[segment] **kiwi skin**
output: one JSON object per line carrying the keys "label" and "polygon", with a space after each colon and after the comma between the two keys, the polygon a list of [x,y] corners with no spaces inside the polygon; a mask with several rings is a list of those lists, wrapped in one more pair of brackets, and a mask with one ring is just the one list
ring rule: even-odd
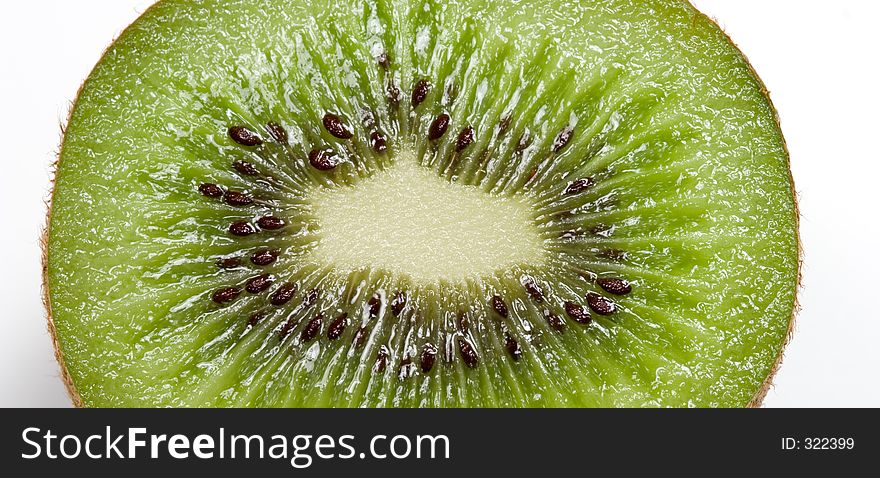
{"label": "kiwi skin", "polygon": [[[47,321],[47,328],[52,340],[55,357],[60,367],[60,377],[64,384],[72,404],[76,408],[86,408],[66,366],[53,318],[48,278],[48,247],[49,227],[54,201],[55,181],[64,147],[64,139],[66,127],[75,111],[76,101],[71,103],[67,118],[60,126],[60,146],[50,168],[52,176],[50,183],[45,222],[40,238],[42,276],[41,293]],[[802,286],[804,252],[799,229],[801,217],[797,192],[791,170],[791,160],[789,150],[784,136],[780,134],[794,200],[794,220],[797,249],[797,279],[795,285],[795,301],[785,336],[770,371],[753,397],[744,408],[761,408],[768,392],[773,385],[773,381],[783,362],[785,349],[791,341],[795,331],[797,315],[801,309],[798,296]],[[777,128],[781,131],[779,115],[765,84],[751,63],[743,52],[723,29],[716,20],[706,15],[694,6],[691,0],[682,0],[693,8],[697,15],[718,28],[728,43],[734,47],[748,67],[752,76],[759,84],[761,93],[773,114]],[[131,26],[130,25],[111,41],[96,64],[101,64],[116,39],[125,34]],[[155,2],[140,15],[145,15],[156,7],[161,2]],[[76,97],[79,97],[87,83],[88,79],[79,86]]]}

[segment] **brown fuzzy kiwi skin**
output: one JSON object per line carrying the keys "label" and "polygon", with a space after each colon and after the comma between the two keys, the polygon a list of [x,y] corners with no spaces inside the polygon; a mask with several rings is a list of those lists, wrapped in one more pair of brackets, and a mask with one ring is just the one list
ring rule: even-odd
{"label": "brown fuzzy kiwi skin", "polygon": [[[59,364],[61,373],[60,377],[64,384],[73,406],[77,408],[83,408],[85,405],[75,386],[71,376],[66,366],[59,342],[57,331],[54,323],[49,295],[48,276],[48,219],[49,215],[47,213],[47,220],[40,241],[42,252],[41,256],[42,268],[42,300],[46,313],[48,331],[51,337],[53,345],[55,357]],[[47,204],[51,213],[51,199]]]}
{"label": "brown fuzzy kiwi skin", "polygon": [[[693,5],[690,0],[680,0],[692,8],[696,20],[701,18],[718,28],[728,43],[735,48],[748,67],[753,77],[758,83],[761,92],[772,112],[782,141],[794,202],[794,218],[798,260],[797,279],[795,285],[795,302],[784,339],[779,352],[768,374],[762,382],[760,388],[745,406],[747,408],[761,408],[766,397],[783,362],[785,349],[791,341],[795,331],[797,314],[801,311],[798,295],[802,287],[803,261],[804,254],[799,227],[801,218],[797,192],[791,170],[790,155],[786,141],[783,135],[777,109],[773,103],[768,89],[746,56],[719,24],[716,20],[704,14]],[[77,408],[85,408],[85,404],[75,385],[66,365],[53,317],[48,278],[48,242],[55,189],[55,182],[63,151],[66,128],[76,109],[76,101],[71,105],[67,118],[61,125],[61,140],[58,153],[50,167],[51,183],[46,203],[47,211],[40,239],[42,275],[42,301],[45,309],[48,331],[53,343],[54,353],[60,368],[60,377],[64,384],[73,406]],[[132,26],[133,22],[109,44],[96,64],[95,69],[99,66],[118,38],[124,35]],[[77,91],[76,99],[79,98],[88,81],[90,74]],[[160,4],[162,0],[158,0],[140,15],[145,15]]]}
{"label": "brown fuzzy kiwi skin", "polygon": [[[51,302],[48,270],[49,252],[48,245],[55,190],[55,185],[64,146],[64,140],[67,128],[76,108],[75,100],[70,106],[66,120],[60,126],[61,142],[54,160],[49,167],[51,177],[48,198],[45,202],[47,210],[40,238],[42,279],[41,284],[41,293],[43,305],[45,309],[48,331],[52,341],[55,356],[60,368],[60,378],[64,384],[72,404],[76,408],[84,408],[85,405],[66,366],[54,321]],[[78,89],[76,98],[79,98],[88,81],[86,79]],[[103,60],[109,50],[109,45],[102,55],[98,65]]]}

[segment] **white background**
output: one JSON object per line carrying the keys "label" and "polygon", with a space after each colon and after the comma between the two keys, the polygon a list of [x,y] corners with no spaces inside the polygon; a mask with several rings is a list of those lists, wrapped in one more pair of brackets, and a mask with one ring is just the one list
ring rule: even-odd
{"label": "white background", "polygon": [[[880,194],[880,79],[878,75],[880,2],[869,0],[695,0],[697,7],[717,20],[745,52],[771,91],[789,144],[802,215],[801,231],[805,257],[800,313],[795,338],[787,350],[785,362],[765,403],[766,407],[819,407],[880,406],[880,290],[880,223],[877,205]],[[146,0],[33,0],[5,2],[0,21],[0,66],[0,140],[3,146],[0,173],[0,201],[2,205],[0,294],[0,406],[71,406],[59,378],[46,328],[40,294],[39,236],[43,222],[52,161],[59,141],[59,127],[80,84],[111,40],[153,2]]]}

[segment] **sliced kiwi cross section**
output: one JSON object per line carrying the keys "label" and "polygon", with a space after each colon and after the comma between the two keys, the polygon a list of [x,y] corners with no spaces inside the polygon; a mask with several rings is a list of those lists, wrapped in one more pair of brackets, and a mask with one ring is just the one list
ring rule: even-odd
{"label": "sliced kiwi cross section", "polygon": [[759,402],[789,332],[798,274],[797,216],[784,141],[766,92],[748,63],[718,27],[684,1],[458,1],[163,0],[152,7],[110,47],[81,90],[64,135],[47,232],[46,289],[51,323],[64,373],[77,404],[89,406],[740,406]]}

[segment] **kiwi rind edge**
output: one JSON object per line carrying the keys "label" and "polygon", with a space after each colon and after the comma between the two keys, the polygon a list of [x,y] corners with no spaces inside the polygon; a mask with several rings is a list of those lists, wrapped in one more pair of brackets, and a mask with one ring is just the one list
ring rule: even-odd
{"label": "kiwi rind edge", "polygon": [[[757,81],[762,95],[769,106],[780,134],[791,185],[794,208],[794,220],[797,249],[797,279],[795,285],[795,300],[787,330],[778,354],[772,365],[768,374],[753,397],[744,407],[748,408],[760,408],[783,362],[785,350],[791,341],[795,331],[797,314],[802,310],[798,296],[802,286],[803,266],[803,247],[799,229],[801,216],[799,206],[797,192],[791,170],[790,153],[782,131],[779,116],[766,85],[746,56],[715,19],[706,15],[696,8],[690,0],[682,0],[691,7],[697,16],[702,18],[718,28],[727,42],[734,47],[747,66],[753,78]],[[66,128],[76,109],[76,102],[91,77],[91,72],[80,86],[66,118],[60,125],[60,145],[50,168],[51,177],[46,205],[47,210],[40,238],[42,278],[41,285],[42,302],[45,309],[48,331],[52,341],[55,356],[60,368],[60,375],[72,404],[76,408],[85,408],[86,406],[67,368],[53,318],[48,278],[48,244],[50,220],[54,203],[55,183],[63,151]],[[126,34],[135,22],[133,22],[111,41],[105,49],[93,70],[101,64],[109,51],[120,37]],[[144,16],[154,9],[161,2],[156,1],[139,16]]]}

